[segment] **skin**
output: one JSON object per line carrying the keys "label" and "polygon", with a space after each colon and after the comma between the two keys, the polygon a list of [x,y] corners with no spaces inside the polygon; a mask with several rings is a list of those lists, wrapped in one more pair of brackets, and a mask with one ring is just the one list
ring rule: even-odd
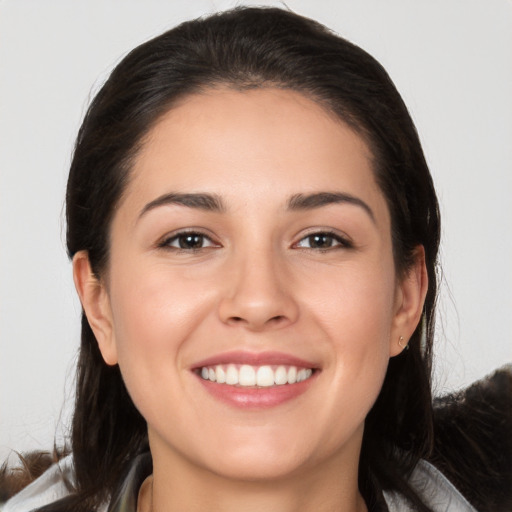
{"label": "skin", "polygon": [[[132,399],[147,421],[155,472],[142,491],[140,505],[154,510],[351,511],[367,509],[356,485],[364,419],[381,389],[389,358],[400,353],[399,336],[409,339],[420,319],[427,283],[422,249],[418,247],[416,265],[399,281],[393,262],[389,210],[372,173],[370,149],[356,133],[300,93],[269,88],[242,92],[221,88],[187,98],[166,114],[151,131],[135,163],[130,182],[113,218],[109,269],[99,282],[93,277],[85,251],[74,258],[75,284],[107,365],[119,364]],[[319,369],[305,393],[280,405],[262,410],[248,410],[223,403],[209,394],[191,368],[200,360],[231,350],[280,351],[310,361]],[[223,201],[223,211],[212,211],[175,204],[148,205],[166,193],[213,193]],[[289,209],[290,197],[321,192],[349,194],[363,203],[343,202],[302,209]],[[175,235],[188,227],[207,236],[204,248],[180,250]],[[324,249],[311,244],[311,233],[329,233]]]}

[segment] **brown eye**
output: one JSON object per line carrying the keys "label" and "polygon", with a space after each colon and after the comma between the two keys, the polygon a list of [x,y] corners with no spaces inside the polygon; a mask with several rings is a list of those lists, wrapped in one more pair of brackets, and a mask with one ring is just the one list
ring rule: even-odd
{"label": "brown eye", "polygon": [[177,238],[178,243],[180,248],[185,249],[196,249],[204,247],[203,246],[205,236],[198,234],[185,234],[187,235],[182,235]]}
{"label": "brown eye", "polygon": [[168,248],[193,251],[215,246],[216,244],[207,236],[201,233],[191,232],[183,232],[166,239],[160,244],[161,247]]}
{"label": "brown eye", "polygon": [[318,248],[323,249],[332,247],[334,245],[335,241],[333,237],[329,235],[323,234],[316,234],[308,237],[309,247],[314,248]]}
{"label": "brown eye", "polygon": [[340,236],[336,234],[325,232],[320,232],[311,234],[301,239],[297,245],[297,247],[310,249],[325,250],[341,247],[352,247],[351,243]]}

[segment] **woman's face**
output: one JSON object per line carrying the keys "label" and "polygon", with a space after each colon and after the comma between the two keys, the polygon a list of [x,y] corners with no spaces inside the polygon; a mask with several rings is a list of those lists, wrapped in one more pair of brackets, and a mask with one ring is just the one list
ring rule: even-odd
{"label": "woman's face", "polygon": [[[221,88],[189,97],[167,113],[151,131],[133,167],[133,175],[112,222],[109,270],[89,301],[82,291],[83,302],[107,363],[118,363],[132,399],[147,421],[155,464],[194,467],[235,478],[274,478],[328,465],[357,464],[364,421],[381,388],[389,358],[399,352],[398,337],[408,338],[416,326],[423,279],[421,270],[398,283],[393,260],[388,207],[372,173],[370,150],[357,134],[300,93],[269,88],[242,92]],[[77,283],[84,264],[75,260]]]}

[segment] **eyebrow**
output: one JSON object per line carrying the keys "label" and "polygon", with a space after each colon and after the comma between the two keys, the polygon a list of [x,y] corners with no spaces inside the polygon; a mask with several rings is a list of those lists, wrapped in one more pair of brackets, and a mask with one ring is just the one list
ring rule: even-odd
{"label": "eyebrow", "polygon": [[[222,199],[218,195],[205,193],[168,193],[158,197],[144,206],[139,215],[139,218],[143,216],[148,212],[156,208],[167,205],[178,205],[201,210],[221,213],[227,211]],[[346,193],[338,192],[318,192],[310,194],[296,194],[291,197],[288,202],[287,209],[293,211],[310,210],[334,204],[346,203],[361,207],[369,216],[374,223],[375,221],[375,216],[368,204],[359,198]]]}
{"label": "eyebrow", "polygon": [[214,194],[198,193],[167,193],[146,204],[139,214],[139,218],[143,216],[148,212],[156,208],[166,205],[179,205],[191,208],[214,212],[225,212],[225,207],[220,197]]}
{"label": "eyebrow", "polygon": [[316,192],[318,193],[306,194],[296,194],[291,197],[288,203],[288,210],[310,210],[333,204],[337,204],[344,203],[354,205],[362,208],[369,216],[375,224],[375,216],[369,205],[361,199],[350,194],[339,192]]}

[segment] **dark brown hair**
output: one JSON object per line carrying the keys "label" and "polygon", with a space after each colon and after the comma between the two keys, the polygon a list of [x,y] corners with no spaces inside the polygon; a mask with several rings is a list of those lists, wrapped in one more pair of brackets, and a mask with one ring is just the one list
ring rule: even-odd
{"label": "dark brown hair", "polygon": [[[376,489],[395,489],[406,495],[419,510],[427,510],[407,484],[407,477],[419,458],[428,455],[432,441],[431,359],[436,293],[436,267],[440,227],[437,201],[432,181],[414,125],[400,96],[385,70],[372,56],[314,21],[284,10],[273,8],[241,8],[182,24],[134,49],[118,65],[92,102],[78,134],[67,187],[67,244],[70,258],[79,250],[87,250],[95,274],[100,277],[108,265],[110,225],[117,205],[129,181],[132,162],[149,130],[182,97],[218,85],[241,89],[273,86],[298,91],[308,96],[355,129],[368,143],[373,155],[375,176],[390,209],[395,264],[398,272],[405,272],[412,264],[417,246],[425,247],[429,286],[422,321],[411,338],[408,351],[390,361],[383,388],[366,421],[360,464],[360,488],[370,507]],[[72,428],[72,448],[76,473],[76,493],[52,506],[52,510],[93,510],[112,493],[127,467],[136,455],[148,449],[146,424],[129,397],[118,367],[107,366],[101,357],[95,337],[84,314],[78,370],[75,411]]]}

